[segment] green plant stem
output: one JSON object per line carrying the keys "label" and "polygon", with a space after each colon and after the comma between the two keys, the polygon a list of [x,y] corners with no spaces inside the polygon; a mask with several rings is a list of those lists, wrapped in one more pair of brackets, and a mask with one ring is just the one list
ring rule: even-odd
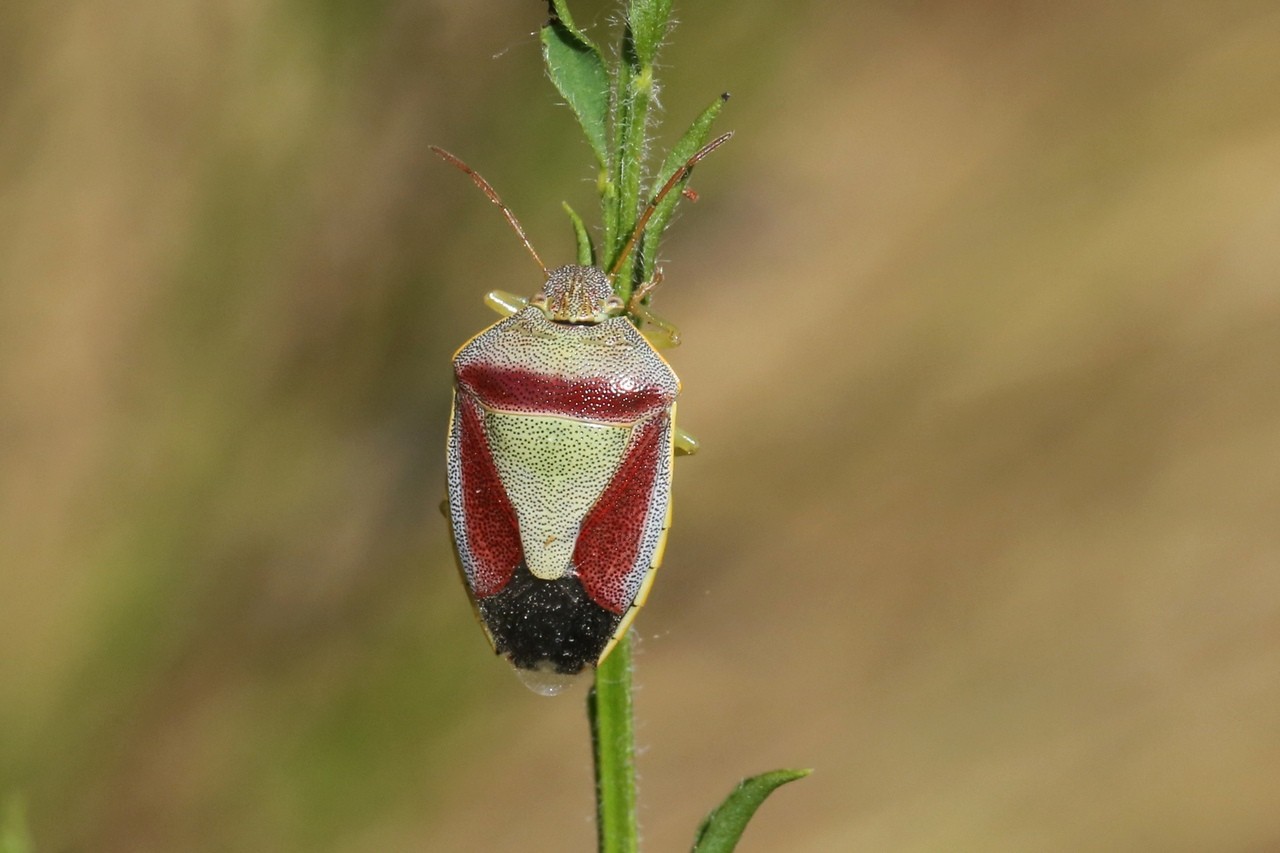
{"label": "green plant stem", "polygon": [[630,630],[618,640],[614,649],[596,671],[594,685],[588,695],[588,710],[594,754],[597,810],[598,848],[601,853],[635,853],[638,849],[638,825],[636,815],[635,747],[632,695],[631,691],[632,663]]}

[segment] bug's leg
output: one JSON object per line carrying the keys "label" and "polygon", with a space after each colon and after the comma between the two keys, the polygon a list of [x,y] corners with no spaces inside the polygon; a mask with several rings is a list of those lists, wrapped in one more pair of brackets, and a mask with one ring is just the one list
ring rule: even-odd
{"label": "bug's leg", "polygon": [[512,316],[527,307],[528,299],[506,291],[496,290],[485,295],[484,299],[487,306],[504,317]]}
{"label": "bug's leg", "polygon": [[[442,500],[439,506],[440,513],[447,519],[450,519],[450,504],[448,498]],[[680,438],[681,434],[678,430],[675,440],[678,442]]]}
{"label": "bug's leg", "polygon": [[695,454],[700,448],[700,442],[693,436],[681,428],[677,425],[673,425],[674,435],[673,439],[675,452],[677,456],[690,456]]}
{"label": "bug's leg", "polygon": [[679,330],[675,325],[655,314],[645,306],[631,312],[643,320],[644,325],[641,329],[642,335],[657,349],[669,349],[679,346],[681,342],[681,338]]}
{"label": "bug's leg", "polygon": [[679,330],[675,325],[655,314],[644,301],[663,280],[662,270],[657,268],[651,280],[638,286],[633,293],[628,308],[628,312],[642,321],[641,332],[651,345],[658,349],[667,349],[679,346],[681,340]]}

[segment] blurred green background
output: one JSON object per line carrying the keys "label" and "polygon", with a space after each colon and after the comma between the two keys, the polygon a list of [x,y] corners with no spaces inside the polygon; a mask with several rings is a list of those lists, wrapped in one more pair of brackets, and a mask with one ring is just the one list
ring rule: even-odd
{"label": "blurred green background", "polygon": [[[681,417],[705,451],[678,464],[675,523],[664,569],[638,625],[641,818],[647,850],[686,849],[699,818],[742,776],[784,765],[817,768],[766,803],[740,850],[1264,850],[1280,847],[1280,16],[1275,2],[998,3],[683,2],[663,61],[668,141],[720,90],[734,93],[719,126],[739,134],[696,173],[699,205],[685,205],[668,238],[658,309],[683,327]],[[0,797],[21,797],[39,851],[591,850],[592,772],[580,695],[548,701],[528,693],[490,653],[457,580],[440,514],[451,352],[492,318],[480,301],[488,288],[533,292],[539,275],[495,209],[426,147],[443,144],[483,172],[520,216],[549,264],[570,259],[573,243],[561,200],[594,215],[591,153],[539,67],[540,2],[79,2],[0,6]],[[576,0],[576,18],[607,43],[612,4]]]}

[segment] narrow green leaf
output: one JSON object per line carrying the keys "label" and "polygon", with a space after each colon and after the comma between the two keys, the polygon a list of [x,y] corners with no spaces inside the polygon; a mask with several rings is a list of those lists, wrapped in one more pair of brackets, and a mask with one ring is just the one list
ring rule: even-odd
{"label": "narrow green leaf", "polygon": [[[624,28],[622,47],[615,77],[613,138],[617,153],[614,171],[618,194],[616,201],[616,227],[612,232],[606,257],[610,269],[620,263],[619,269],[628,271],[628,275],[620,275],[614,280],[615,292],[624,299],[629,299],[633,288],[638,282],[629,272],[635,267],[628,259],[619,257],[629,239],[641,207],[648,134],[649,111],[656,92],[653,65],[641,62],[630,20]],[[607,224],[605,233],[610,234]]]}
{"label": "narrow green leaf", "polygon": [[[613,154],[612,167],[612,181],[613,195],[604,200],[605,239],[603,255],[606,265],[610,267],[629,236],[637,214],[644,154],[644,105],[638,103],[634,83],[638,70],[635,66],[629,28],[624,31],[621,56],[615,70],[612,133]],[[632,282],[628,277],[620,276],[614,284],[620,297],[627,298]]]}
{"label": "narrow green leaf", "polygon": [[698,829],[693,847],[693,853],[732,853],[749,821],[769,794],[782,785],[809,775],[812,771],[807,769],[773,771],[743,780],[718,807],[711,811]]}
{"label": "narrow green leaf", "polygon": [[574,25],[563,0],[552,0],[553,15],[541,31],[544,61],[551,80],[575,114],[601,167],[605,168],[608,162],[607,124],[609,108],[609,74],[599,49]]}
{"label": "narrow green leaf", "polygon": [[567,0],[549,0],[549,13],[553,19],[558,20],[576,40],[594,49],[594,45],[581,29],[577,27],[573,19],[567,4]]}
{"label": "narrow green leaf", "polygon": [[595,266],[595,250],[589,233],[582,219],[567,202],[562,202],[563,207],[570,218],[574,230],[577,250],[577,264],[584,266]]}
{"label": "narrow green leaf", "polygon": [[629,178],[631,171],[640,169],[639,161],[632,162],[626,142],[630,138],[634,101],[632,79],[638,72],[638,65],[632,43],[630,28],[628,24],[623,30],[616,63],[612,67],[613,89],[611,107],[610,163],[607,180],[603,182],[601,197],[604,232],[602,258],[606,265],[610,265],[621,246],[633,215],[627,204]]}
{"label": "narrow green leaf", "polygon": [[[690,127],[669,152],[656,176],[655,191],[707,142],[711,126],[729,97],[727,93],[721,95],[697,117]],[[657,262],[660,239],[674,212],[676,206],[682,198],[681,194],[688,182],[690,176],[686,176],[658,205],[648,223],[641,247],[642,260],[640,281],[651,281]]]}
{"label": "narrow green leaf", "polygon": [[628,630],[596,671],[594,685],[588,695],[588,710],[595,762],[598,844],[599,853],[636,853],[638,846],[634,752],[634,724],[631,685],[632,666],[629,634]]}
{"label": "narrow green leaf", "polygon": [[672,0],[632,0],[628,7],[627,18],[634,36],[635,50],[641,65],[648,66],[652,64],[659,48],[668,31],[672,4]]}

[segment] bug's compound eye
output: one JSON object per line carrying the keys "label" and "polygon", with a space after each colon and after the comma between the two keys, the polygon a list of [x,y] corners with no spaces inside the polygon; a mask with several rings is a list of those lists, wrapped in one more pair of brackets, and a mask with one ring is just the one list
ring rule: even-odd
{"label": "bug's compound eye", "polygon": [[619,297],[615,295],[609,297],[604,301],[603,306],[605,313],[609,315],[616,315],[622,313],[625,307],[625,302]]}
{"label": "bug's compound eye", "polygon": [[547,297],[544,293],[540,292],[533,295],[529,300],[529,304],[532,306],[541,308],[546,306],[547,302]]}

